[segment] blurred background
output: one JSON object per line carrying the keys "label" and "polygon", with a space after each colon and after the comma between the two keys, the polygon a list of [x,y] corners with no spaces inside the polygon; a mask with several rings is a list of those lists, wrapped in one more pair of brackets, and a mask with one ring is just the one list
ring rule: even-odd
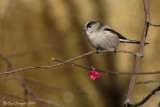
{"label": "blurred background", "polygon": [[[112,28],[120,33],[128,39],[137,40],[141,39],[145,19],[143,1],[141,0],[134,0],[130,1],[126,0],[0,0],[0,55],[6,57],[12,64],[14,69],[16,69],[31,66],[42,66],[56,64],[57,62],[51,60],[51,58],[56,58],[62,60],[66,60],[80,55],[90,51],[95,50],[90,44],[84,31],[83,31],[85,23],[90,20],[98,20],[108,25]],[[38,97],[65,107],[123,107],[123,105],[130,81],[130,75],[112,75],[101,73],[101,76],[94,81],[89,78],[89,71],[78,67],[67,64],[50,69],[35,69],[22,71],[18,72],[26,86],[32,90]],[[131,72],[134,64],[134,56],[129,54],[119,53],[101,53],[99,54],[93,54],[74,61],[76,63],[89,67],[93,66],[97,69],[120,72]],[[147,40],[150,44],[144,47],[144,57],[141,61],[138,72],[152,72],[160,70],[160,44],[159,40],[160,28],[150,27],[149,30]],[[148,93],[159,85],[160,74],[154,75],[138,75],[135,82],[155,81],[147,84],[136,84],[134,88],[132,100],[133,102],[137,102],[143,99]],[[21,96],[24,96],[25,90],[16,78],[14,74],[9,74],[7,75],[0,75],[0,99],[2,100],[6,94]],[[153,24],[160,24],[160,0],[153,0],[149,1],[151,20]],[[158,107],[160,100],[160,95],[156,94],[146,103],[142,107]],[[136,51],[138,50],[138,45],[130,44],[120,44],[117,49]],[[0,60],[0,72],[4,72],[8,71],[8,67],[5,61]],[[14,101],[23,102],[25,99],[7,98],[6,101],[16,102]],[[48,107],[49,105],[36,102],[36,105],[29,105],[27,106],[44,107]],[[35,100],[27,100],[31,102]]]}

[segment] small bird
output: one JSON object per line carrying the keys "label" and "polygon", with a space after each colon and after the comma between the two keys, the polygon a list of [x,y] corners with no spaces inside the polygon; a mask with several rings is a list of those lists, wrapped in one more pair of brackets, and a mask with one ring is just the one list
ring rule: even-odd
{"label": "small bird", "polygon": [[[85,25],[85,29],[83,30],[87,32],[86,33],[90,42],[92,45],[92,46],[96,48],[96,52],[97,54],[99,49],[104,50],[111,50],[116,52],[116,48],[119,44],[120,42],[125,43],[129,43],[140,44],[140,41],[133,40],[129,40],[127,39],[119,33],[114,30],[108,26],[104,24],[99,21],[94,20],[90,20],[92,21],[88,21]],[[147,44],[149,43],[144,43]]]}

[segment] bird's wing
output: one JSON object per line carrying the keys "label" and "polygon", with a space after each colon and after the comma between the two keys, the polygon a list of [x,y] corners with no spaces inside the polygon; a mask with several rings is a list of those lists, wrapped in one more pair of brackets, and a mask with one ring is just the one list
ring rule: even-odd
{"label": "bird's wing", "polygon": [[104,28],[105,31],[108,31],[118,36],[120,40],[121,39],[127,39],[124,37],[119,33],[115,31],[110,28]]}

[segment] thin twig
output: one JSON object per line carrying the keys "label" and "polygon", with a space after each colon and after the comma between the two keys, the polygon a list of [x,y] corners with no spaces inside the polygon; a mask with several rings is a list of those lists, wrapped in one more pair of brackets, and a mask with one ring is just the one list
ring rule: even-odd
{"label": "thin twig", "polygon": [[[155,74],[159,74],[160,72],[160,71],[152,72],[141,72],[137,73],[139,72],[133,74],[132,72],[121,72],[109,71],[97,69],[95,67],[95,71],[104,73],[114,75],[126,74],[127,75],[144,75]],[[88,70],[92,70],[92,68],[81,65],[73,62],[69,62],[65,64],[70,64],[74,66],[75,66]],[[57,62],[62,62],[64,61],[54,58],[50,59]]]}
{"label": "thin twig", "polygon": [[[42,103],[47,104],[51,106],[58,107],[62,107],[60,105],[53,103],[50,101],[39,98],[31,89],[27,87],[27,86],[22,80],[20,74],[19,76],[17,72],[14,72],[15,76],[24,89],[25,91],[25,99],[24,97],[25,101],[29,101],[27,100],[27,96],[26,96],[28,92],[31,96],[32,96],[35,101],[38,101]],[[5,57],[1,55],[0,54],[0,58],[5,61],[8,65],[8,68],[12,70],[13,69],[13,65],[12,64],[7,57]],[[4,97],[5,98],[8,96]]]}
{"label": "thin twig", "polygon": [[137,103],[130,103],[132,102],[128,103],[128,106],[138,106],[143,105],[147,100],[148,102],[149,98],[155,94],[156,94],[156,92],[160,91],[160,85],[152,91],[141,101]]}
{"label": "thin twig", "polygon": [[[14,73],[20,71],[32,69],[48,69],[59,66],[64,64],[78,59],[89,55],[95,53],[95,51],[90,51],[90,52],[83,54],[79,56],[73,58],[60,63],[54,65],[46,66],[38,66],[28,67],[16,69],[11,71],[5,72],[0,73],[0,75],[2,75]],[[135,52],[123,50],[117,50],[117,52],[125,53],[134,54],[135,56]],[[113,52],[115,51],[105,50],[99,50],[100,53],[104,53]]]}
{"label": "thin twig", "polygon": [[4,56],[0,54],[0,59],[2,59],[5,63],[6,61],[7,66],[8,64],[8,69],[11,69],[12,67],[12,65],[8,59]]}
{"label": "thin twig", "polygon": [[[15,75],[20,83],[27,92],[32,96],[34,100],[42,103],[56,107],[62,107],[60,105],[53,103],[50,101],[39,98],[31,89],[26,86],[19,75],[15,73]],[[27,98],[26,95],[25,98]]]}
{"label": "thin twig", "polygon": [[160,25],[156,25],[156,24],[149,23],[150,25],[156,27],[160,27]]}
{"label": "thin twig", "polygon": [[[24,88],[24,93],[25,97],[24,102],[26,102],[28,104],[28,98],[27,100],[28,95],[28,91],[25,89]],[[24,107],[28,107],[28,105],[24,105],[26,106]]]}

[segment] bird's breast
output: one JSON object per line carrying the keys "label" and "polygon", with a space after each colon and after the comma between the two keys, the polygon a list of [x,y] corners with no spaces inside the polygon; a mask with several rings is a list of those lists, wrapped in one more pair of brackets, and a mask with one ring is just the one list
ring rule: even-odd
{"label": "bird's breast", "polygon": [[105,32],[103,33],[99,32],[97,33],[93,33],[89,35],[88,34],[88,38],[90,42],[95,48],[104,49],[110,50],[116,48],[116,47],[119,43],[119,38],[114,34],[109,32]]}

